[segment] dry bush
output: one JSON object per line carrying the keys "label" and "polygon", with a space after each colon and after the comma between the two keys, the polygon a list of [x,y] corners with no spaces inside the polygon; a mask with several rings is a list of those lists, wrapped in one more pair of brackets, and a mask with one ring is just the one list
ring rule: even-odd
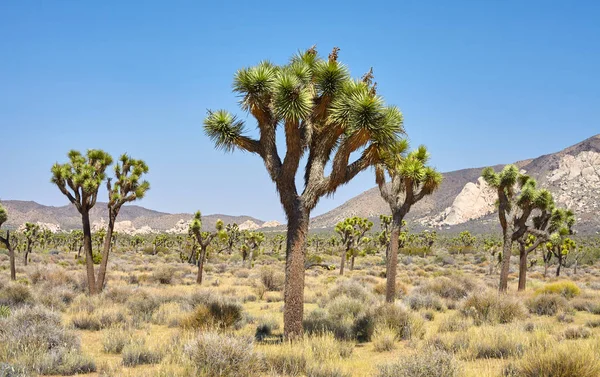
{"label": "dry bush", "polygon": [[9,307],[14,308],[25,305],[33,305],[34,299],[31,291],[29,287],[23,284],[17,283],[10,283],[2,288],[0,291],[0,305],[4,305]]}
{"label": "dry bush", "polygon": [[471,325],[471,322],[462,316],[455,314],[442,320],[438,328],[438,332],[442,333],[447,332],[455,332],[464,331],[468,330]]}
{"label": "dry bush", "polygon": [[151,275],[151,279],[156,282],[160,284],[167,285],[171,284],[173,280],[174,271],[174,267],[162,265],[153,271]]}
{"label": "dry bush", "polygon": [[193,312],[188,315],[181,318],[179,322],[180,326],[184,328],[201,329],[225,329],[234,326],[242,320],[243,308],[238,302],[216,297],[211,297],[207,302],[197,305]]}
{"label": "dry bush", "polygon": [[428,309],[435,310],[441,312],[445,311],[446,307],[442,301],[438,296],[431,294],[425,294],[415,291],[408,296],[405,301],[408,306],[413,310],[417,310]]}
{"label": "dry bush", "polygon": [[283,273],[275,270],[271,267],[265,267],[261,268],[259,276],[260,278],[260,283],[264,286],[267,291],[279,291],[283,289],[284,281],[285,277]]}
{"label": "dry bush", "polygon": [[439,350],[428,349],[409,355],[403,356],[401,359],[394,363],[380,366],[376,377],[458,377],[460,371],[458,363],[452,354]]}
{"label": "dry bush", "polygon": [[485,323],[490,324],[505,324],[517,320],[525,318],[526,314],[526,310],[522,303],[516,299],[509,296],[490,291],[484,291],[473,294],[466,299],[463,303],[460,310],[464,316],[472,318],[477,326]]}
{"label": "dry bush", "polygon": [[385,352],[393,350],[397,347],[395,342],[396,338],[396,331],[386,326],[379,326],[378,328],[377,326],[372,339],[374,350],[377,352]]}
{"label": "dry bush", "polygon": [[541,294],[527,300],[526,304],[529,310],[532,314],[552,316],[557,314],[560,311],[566,311],[570,310],[570,306],[567,300],[563,297],[559,295],[555,294]]}
{"label": "dry bush", "polygon": [[126,346],[131,342],[132,338],[132,334],[124,328],[119,326],[115,326],[108,329],[104,332],[102,340],[102,344],[104,352],[109,353],[116,354],[120,354]]}
{"label": "dry bush", "polygon": [[259,375],[263,368],[261,357],[254,350],[251,338],[239,337],[211,332],[206,333],[200,333],[198,337],[186,344],[184,350],[185,355],[189,358],[197,370],[198,376],[209,377],[215,376],[230,377],[242,377]]}
{"label": "dry bush", "polygon": [[122,351],[122,364],[127,367],[132,367],[140,365],[156,364],[160,362],[163,356],[161,352],[156,350],[152,350],[146,346],[142,343],[138,342],[134,342],[125,346]]}
{"label": "dry bush", "polygon": [[385,304],[375,309],[375,318],[378,325],[389,328],[395,331],[397,340],[421,339],[425,333],[424,326],[424,321],[416,314],[412,313],[400,306],[395,304]]}
{"label": "dry bush", "polygon": [[585,339],[591,337],[593,334],[591,330],[589,328],[581,326],[571,326],[564,330],[562,337],[565,339],[571,339],[569,340],[578,339]]}
{"label": "dry bush", "polygon": [[[396,299],[400,299],[404,297],[408,294],[408,288],[405,284],[400,281],[396,281]],[[373,292],[376,294],[381,295],[385,295],[386,291],[386,282],[384,281],[376,284],[373,288]]]}

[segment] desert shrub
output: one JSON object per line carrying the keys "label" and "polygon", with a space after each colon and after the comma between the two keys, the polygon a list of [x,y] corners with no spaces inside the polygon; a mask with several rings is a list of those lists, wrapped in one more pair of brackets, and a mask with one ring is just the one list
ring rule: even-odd
{"label": "desert shrub", "polygon": [[562,334],[565,339],[583,339],[591,337],[593,334],[591,330],[589,328],[581,326],[571,326],[564,330],[563,334]]}
{"label": "desert shrub", "polygon": [[452,354],[439,350],[428,349],[415,354],[403,356],[400,360],[394,363],[380,366],[376,377],[457,377],[459,374],[459,367],[457,362]]}
{"label": "desert shrub", "polygon": [[522,355],[525,349],[526,345],[521,338],[514,336],[514,333],[507,329],[495,327],[490,327],[471,334],[469,347],[472,357],[479,359],[504,359],[510,357],[514,357]]}
{"label": "desert shrub", "polygon": [[351,377],[351,374],[343,371],[336,366],[332,366],[320,364],[314,364],[316,365],[311,365],[307,367],[306,372],[306,377]]}
{"label": "desert shrub", "polygon": [[600,319],[596,319],[588,321],[587,321],[585,325],[588,327],[593,328],[595,328],[600,327]]}
{"label": "desert shrub", "polygon": [[112,287],[103,295],[107,298],[115,303],[122,304],[126,303],[129,298],[130,298],[132,294],[131,288],[115,286],[117,287]]}
{"label": "desert shrub", "polygon": [[131,342],[131,335],[121,327],[114,327],[106,330],[103,335],[102,342],[103,349],[105,353],[119,354],[122,352],[126,345]]}
{"label": "desert shrub", "polygon": [[[400,281],[396,281],[396,298],[400,299],[406,296],[408,292],[408,289],[406,285]],[[386,282],[384,281],[377,284],[373,287],[373,292],[376,294],[381,295],[385,295],[386,291]]]}
{"label": "desert shrub", "polygon": [[589,300],[577,298],[578,299],[573,299],[571,302],[572,307],[576,310],[581,311],[585,311],[589,312],[593,314],[600,314],[600,303],[596,300]]}
{"label": "desert shrub", "polygon": [[339,282],[328,292],[329,302],[339,296],[346,296],[358,300],[362,302],[366,305],[374,301],[373,297],[367,290],[367,289],[357,282],[352,280],[344,280],[346,281]]}
{"label": "desert shrub", "polygon": [[261,341],[265,338],[272,335],[274,330],[279,329],[279,323],[273,318],[262,318],[259,322],[256,329],[255,334],[255,338],[257,341]]}
{"label": "desert shrub", "polygon": [[146,346],[141,343],[135,342],[127,345],[123,348],[122,353],[122,364],[127,367],[132,367],[140,365],[156,364],[160,362],[162,358],[162,354],[157,351],[151,350]]}
{"label": "desert shrub", "polygon": [[396,333],[396,338],[399,340],[419,339],[423,337],[424,333],[424,322],[419,316],[406,310],[401,306],[393,304],[385,304],[375,309],[375,317],[378,324],[391,329]]}
{"label": "desert shrub", "polygon": [[199,304],[192,313],[180,320],[180,326],[185,328],[224,329],[233,326],[242,320],[243,307],[238,302],[216,297],[203,304]]}
{"label": "desert shrub", "polygon": [[353,335],[352,330],[351,323],[335,321],[329,317],[327,311],[320,309],[315,309],[306,316],[303,321],[303,328],[307,334],[318,334],[326,332],[333,333],[337,340],[338,339],[347,340],[352,339]]}
{"label": "desert shrub", "polygon": [[340,341],[336,339],[332,333],[322,333],[308,338],[305,342],[307,346],[310,350],[314,359],[322,362],[333,361],[350,357],[352,355],[354,348],[354,343],[347,341]]}
{"label": "desert shrub", "polygon": [[431,293],[443,298],[454,300],[460,300],[466,298],[470,292],[474,290],[477,286],[477,283],[472,279],[461,276],[453,276],[452,278],[444,277],[438,277],[429,281],[424,285],[418,288],[418,292],[425,294]]}
{"label": "desert shrub", "polygon": [[275,271],[272,267],[263,267],[260,271],[260,281],[267,291],[280,291],[283,287],[284,281],[284,277],[283,273]]}
{"label": "desert shrub", "polygon": [[5,305],[0,305],[0,318],[5,318],[10,316],[11,315],[11,311],[10,307],[9,307]]}
{"label": "desert shrub", "polygon": [[79,312],[72,317],[71,322],[74,327],[78,329],[84,330],[97,331],[101,329],[102,325],[97,315],[93,313],[83,312]]}
{"label": "desert shrub", "polygon": [[422,294],[418,292],[414,292],[406,298],[406,302],[412,310],[431,309],[441,312],[447,310],[442,301],[439,297],[432,294]]}
{"label": "desert shrub", "polygon": [[464,316],[472,318],[475,324],[480,325],[484,323],[488,323],[492,324],[496,323],[505,324],[526,317],[526,310],[522,304],[515,299],[508,296],[489,291],[474,293],[466,299],[462,305],[460,311]]}
{"label": "desert shrub", "polygon": [[597,350],[595,350],[590,347],[574,347],[568,344],[559,344],[552,347],[532,351],[525,354],[523,358],[514,363],[509,365],[504,372],[505,377],[595,377],[600,376],[600,360],[596,355]]}
{"label": "desert shrub", "polygon": [[303,349],[300,348],[301,345],[295,346],[292,344],[284,344],[286,345],[281,345],[274,349],[272,349],[264,355],[265,365],[268,371],[272,374],[291,376],[303,376],[306,372],[308,364],[307,356]]}
{"label": "desert shrub", "polygon": [[0,377],[30,377],[31,375],[29,372],[22,367],[2,362],[0,362]]}
{"label": "desert shrub", "polygon": [[447,332],[454,332],[465,331],[472,325],[469,321],[463,317],[455,314],[442,320],[438,328],[438,332],[442,333]]}
{"label": "desert shrub", "polygon": [[89,359],[81,355],[80,350],[79,339],[71,332],[63,328],[61,324],[61,319],[59,315],[42,307],[24,307],[14,311],[9,317],[0,318],[0,353],[6,361],[23,366],[26,370],[40,374],[69,374],[95,372],[95,364]]}
{"label": "desert shrub", "polygon": [[127,301],[127,306],[131,313],[133,317],[139,320],[146,321],[150,321],[155,310],[159,307],[160,303],[155,297],[144,291],[138,291],[133,293]]}
{"label": "desert shrub", "polygon": [[171,284],[171,283],[173,279],[174,269],[170,266],[162,266],[152,272],[151,279],[156,282],[160,284],[167,285]]}
{"label": "desert shrub", "polygon": [[197,369],[200,376],[212,377],[212,376],[235,377],[243,377],[257,375],[262,369],[262,361],[259,355],[254,351],[252,339],[247,337],[239,337],[211,332],[199,334],[197,338],[187,343],[184,348],[184,353],[191,361]]}
{"label": "desert shrub", "polygon": [[180,319],[183,317],[180,303],[175,302],[165,302],[159,306],[157,310],[153,313],[152,318],[152,323],[160,325],[166,325],[170,327],[174,327],[179,325]]}
{"label": "desert shrub", "polygon": [[355,319],[352,325],[352,332],[354,339],[360,342],[368,342],[370,341],[375,329],[375,319],[371,313],[365,313]]}
{"label": "desert shrub", "polygon": [[556,315],[560,311],[565,311],[569,309],[569,304],[565,298],[559,295],[555,294],[541,294],[527,300],[526,304],[529,310],[532,314],[541,315],[546,315],[551,316]]}
{"label": "desert shrub", "polygon": [[581,292],[580,288],[572,281],[559,281],[557,282],[549,283],[542,287],[536,290],[536,294],[557,294],[569,299],[579,295]]}
{"label": "desert shrub", "polygon": [[31,291],[29,287],[23,284],[17,283],[10,283],[2,288],[0,291],[0,305],[5,305],[13,308],[24,305],[28,305],[33,304],[33,297]]}
{"label": "desert shrub", "polygon": [[376,328],[372,340],[375,352],[383,352],[390,351],[396,348],[395,340],[396,338],[396,332],[395,330],[385,326],[381,326]]}
{"label": "desert shrub", "polygon": [[326,307],[330,317],[335,320],[342,321],[345,319],[353,319],[363,314],[367,309],[363,301],[343,295],[342,296],[338,296],[328,303]]}

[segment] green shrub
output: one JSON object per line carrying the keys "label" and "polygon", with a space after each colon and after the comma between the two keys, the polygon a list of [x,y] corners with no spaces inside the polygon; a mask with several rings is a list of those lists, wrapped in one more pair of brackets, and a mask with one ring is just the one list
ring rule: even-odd
{"label": "green shrub", "polygon": [[406,298],[406,302],[412,310],[430,309],[442,312],[447,310],[442,301],[438,296],[429,293],[423,294],[418,292],[414,292]]}
{"label": "green shrub", "polygon": [[580,288],[572,281],[557,281],[559,282],[548,283],[543,287],[536,290],[536,294],[557,294],[569,299],[579,295],[581,292]]}
{"label": "green shrub", "polygon": [[183,328],[206,329],[225,329],[234,326],[242,320],[243,306],[237,302],[220,298],[212,298],[206,303],[198,305],[190,315],[181,319],[180,324]]}
{"label": "green shrub", "polygon": [[103,335],[102,343],[104,352],[114,354],[119,354],[122,352],[126,345],[130,343],[131,339],[131,335],[121,327],[114,327],[114,328],[107,329]]}

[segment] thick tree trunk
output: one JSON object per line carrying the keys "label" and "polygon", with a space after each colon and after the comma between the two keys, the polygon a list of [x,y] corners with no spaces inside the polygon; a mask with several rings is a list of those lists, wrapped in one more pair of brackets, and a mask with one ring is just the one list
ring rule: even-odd
{"label": "thick tree trunk", "polygon": [[198,285],[202,285],[203,275],[203,267],[206,255],[206,248],[202,248],[200,252],[200,255],[198,259],[198,270],[196,282]]}
{"label": "thick tree trunk", "polygon": [[111,250],[111,242],[115,223],[116,219],[116,214],[109,215],[109,221],[106,236],[104,242],[104,247],[102,253],[102,258],[101,263],[99,267],[98,275],[96,281],[96,288],[98,293],[103,291],[104,286],[107,267],[109,255]]}
{"label": "thick tree trunk", "polygon": [[520,253],[519,270],[519,274],[518,291],[524,291],[526,287],[527,262],[527,257],[528,255],[525,249],[525,245],[521,244],[519,244]]}
{"label": "thick tree trunk", "polygon": [[308,231],[310,211],[304,208],[303,203],[296,203],[295,207],[287,215],[288,220],[286,254],[286,269],[284,299],[284,334],[286,338],[291,339],[302,336],[303,332],[304,286],[305,280],[305,270],[304,266],[305,262],[306,242]]}
{"label": "thick tree trunk", "polygon": [[88,286],[90,295],[94,295],[97,293],[95,279],[94,266],[93,261],[92,240],[90,223],[89,216],[89,212],[84,212],[82,214],[83,237],[83,242],[84,250],[86,258],[86,267],[88,282]]}
{"label": "thick tree trunk", "polygon": [[504,236],[503,245],[503,259],[501,268],[500,277],[499,292],[506,292],[508,285],[508,278],[510,267],[510,262],[512,250],[512,245],[513,241],[510,232],[506,231]]}
{"label": "thick tree trunk", "polygon": [[345,248],[341,251],[340,270],[340,275],[343,275],[344,273],[345,262],[347,255],[348,250],[349,249]]}
{"label": "thick tree trunk", "polygon": [[396,278],[398,258],[399,238],[402,222],[402,216],[396,213],[397,214],[393,214],[393,221],[391,227],[389,251],[387,256],[386,273],[386,302],[393,303],[396,297]]}

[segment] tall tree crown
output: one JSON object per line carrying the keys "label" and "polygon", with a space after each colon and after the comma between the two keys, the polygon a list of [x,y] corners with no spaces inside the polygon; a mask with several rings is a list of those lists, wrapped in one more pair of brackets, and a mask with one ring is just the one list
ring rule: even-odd
{"label": "tall tree crown", "polygon": [[[338,186],[347,182],[356,174],[371,165],[379,158],[379,148],[395,141],[398,134],[403,132],[403,115],[396,107],[385,105],[383,98],[377,95],[371,71],[360,80],[352,79],[346,66],[338,61],[338,48],[334,48],[328,59],[320,58],[314,47],[292,57],[288,64],[278,65],[264,61],[255,66],[238,70],[234,77],[233,90],[239,96],[241,109],[250,113],[258,124],[259,138],[255,139],[247,135],[243,121],[225,110],[209,111],[204,123],[204,130],[218,148],[228,151],[239,149],[257,154],[262,157],[271,178],[280,189],[295,190],[290,185],[296,175],[302,155],[309,151],[305,173],[305,188],[302,195],[309,208],[313,208],[321,196],[334,192]],[[276,146],[276,130],[279,126],[284,128],[286,151],[282,161]],[[362,155],[354,163],[348,164],[351,153],[363,149]],[[331,162],[331,173],[326,178],[324,169]]]}
{"label": "tall tree crown", "polygon": [[0,228],[4,222],[5,223],[8,219],[8,213],[4,207],[0,204]]}
{"label": "tall tree crown", "polygon": [[116,181],[113,187],[110,178],[107,181],[107,187],[109,194],[109,208],[121,207],[124,203],[142,199],[150,188],[149,182],[145,180],[141,180],[142,175],[147,174],[149,169],[146,163],[142,160],[132,158],[126,154],[122,154],[114,168]]}
{"label": "tall tree crown", "polygon": [[69,162],[63,164],[55,163],[51,169],[52,175],[51,182],[57,185],[60,190],[77,208],[80,212],[89,210],[95,205],[99,186],[106,177],[105,170],[113,161],[111,156],[107,153],[101,150],[95,149],[89,149],[84,157],[79,151],[71,150],[68,154]]}

